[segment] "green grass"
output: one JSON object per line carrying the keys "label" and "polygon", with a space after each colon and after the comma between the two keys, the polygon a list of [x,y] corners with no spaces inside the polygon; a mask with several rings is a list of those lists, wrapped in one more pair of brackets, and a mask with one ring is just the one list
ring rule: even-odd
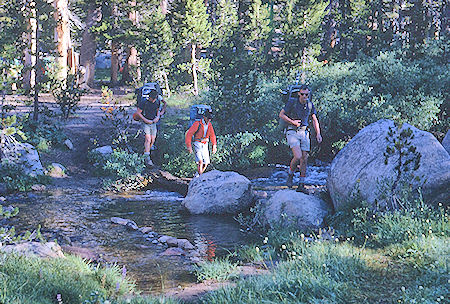
{"label": "green grass", "polygon": [[189,94],[183,94],[179,93],[181,94],[174,94],[169,98],[165,99],[167,103],[167,106],[179,109],[185,109],[190,107],[191,105],[196,104],[196,101],[198,98]]}
{"label": "green grass", "polygon": [[207,280],[224,281],[237,277],[238,273],[237,264],[231,262],[229,259],[225,258],[226,259],[219,259],[211,262],[207,262],[194,266],[194,271],[196,276],[198,280],[202,282]]}
{"label": "green grass", "polygon": [[67,258],[47,259],[11,254],[1,254],[0,259],[0,303],[31,303],[35,304],[54,303],[58,293],[64,303],[79,303],[87,299],[92,292],[96,291],[100,294],[106,297],[112,297],[121,295],[134,291],[134,284],[126,278],[122,278],[121,270],[116,266],[104,267],[100,267],[87,263],[78,257],[68,256]]}

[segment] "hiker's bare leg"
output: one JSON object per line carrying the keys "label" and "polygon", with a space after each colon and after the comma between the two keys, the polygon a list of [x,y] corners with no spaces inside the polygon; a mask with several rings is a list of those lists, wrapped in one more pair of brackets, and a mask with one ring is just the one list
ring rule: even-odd
{"label": "hiker's bare leg", "polygon": [[300,177],[304,177],[306,176],[306,172],[307,162],[309,154],[307,151],[301,151],[301,156],[299,164]]}
{"label": "hiker's bare leg", "polygon": [[297,166],[299,163],[302,157],[302,152],[300,146],[295,146],[291,148],[293,153],[293,157],[290,163],[290,168],[291,172],[295,172],[297,170]]}
{"label": "hiker's bare leg", "polygon": [[197,164],[197,167],[199,175],[201,175],[203,172],[203,161],[201,160],[199,160]]}

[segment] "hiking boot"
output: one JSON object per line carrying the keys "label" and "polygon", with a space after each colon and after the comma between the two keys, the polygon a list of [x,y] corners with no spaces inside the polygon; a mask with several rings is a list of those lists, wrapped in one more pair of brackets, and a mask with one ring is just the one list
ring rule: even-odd
{"label": "hiking boot", "polygon": [[154,166],[154,164],[151,159],[150,157],[147,157],[145,161],[145,164],[148,166]]}
{"label": "hiking boot", "polygon": [[293,186],[293,174],[289,174],[287,178],[286,183],[287,187],[290,188]]}
{"label": "hiking boot", "polygon": [[299,183],[298,188],[297,186],[296,192],[301,192],[305,194],[309,195],[309,191],[308,191],[303,183]]}

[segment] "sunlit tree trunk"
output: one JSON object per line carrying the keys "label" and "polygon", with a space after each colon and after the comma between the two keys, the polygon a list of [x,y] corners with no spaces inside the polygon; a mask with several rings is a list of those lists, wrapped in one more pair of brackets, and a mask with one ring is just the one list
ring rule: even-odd
{"label": "sunlit tree trunk", "polygon": [[58,72],[58,76],[61,80],[67,78],[68,68],[68,51],[70,47],[70,34],[69,21],[68,0],[55,0],[54,3],[55,10],[54,17],[56,21],[55,35],[55,39],[57,44],[57,60],[59,67]]}
{"label": "sunlit tree trunk", "polygon": [[[122,83],[131,82],[135,79],[140,80],[141,74],[139,68],[139,64],[138,51],[133,45],[129,45],[127,52],[127,56],[124,67],[122,75]],[[139,16],[137,11],[135,9],[129,13],[129,18],[133,25],[137,26],[139,21],[138,18]],[[132,1],[129,6],[136,6],[136,1]],[[133,73],[134,72],[137,74],[133,75]]]}
{"label": "sunlit tree trunk", "polygon": [[84,67],[84,83],[89,87],[93,87],[94,85],[95,64],[96,44],[94,35],[90,31],[91,27],[99,20],[100,14],[100,10],[91,3],[89,7],[88,12],[86,19],[86,27],[83,32],[82,38],[82,42],[80,50],[80,65]]}
{"label": "sunlit tree trunk", "polygon": [[162,71],[162,75],[164,79],[166,93],[168,98],[172,97],[171,96],[171,91],[169,85],[167,73],[164,71]]}
{"label": "sunlit tree trunk", "polygon": [[37,39],[37,31],[36,8],[36,4],[34,1],[30,3],[30,15],[28,27],[28,33],[26,33],[25,38],[27,47],[24,51],[24,74],[23,78],[25,91],[30,92],[34,87],[36,83],[36,61]]}
{"label": "sunlit tree trunk", "polygon": [[110,69],[111,75],[111,85],[113,86],[117,85],[118,81],[119,58],[119,50],[117,42],[113,41],[111,43],[111,71]]}
{"label": "sunlit tree trunk", "polygon": [[191,51],[191,61],[192,67],[193,85],[193,94],[197,96],[198,94],[198,80],[197,71],[196,52],[196,45],[194,44],[192,44]]}

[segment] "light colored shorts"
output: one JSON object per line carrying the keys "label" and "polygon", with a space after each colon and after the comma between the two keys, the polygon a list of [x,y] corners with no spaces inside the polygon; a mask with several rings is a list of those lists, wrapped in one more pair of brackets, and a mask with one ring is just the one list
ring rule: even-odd
{"label": "light colored shorts", "polygon": [[286,135],[287,141],[290,148],[292,148],[296,146],[300,147],[302,151],[310,151],[310,137],[308,129],[304,128],[299,128],[297,131],[293,130],[287,130]]}
{"label": "light colored shorts", "polygon": [[157,127],[155,123],[151,124],[145,124],[144,122],[143,126],[144,132],[147,135],[156,136],[157,132]]}
{"label": "light colored shorts", "polygon": [[210,159],[208,147],[208,143],[194,142],[193,141],[193,145],[196,162],[199,162],[201,159],[204,164],[208,164],[210,163]]}

